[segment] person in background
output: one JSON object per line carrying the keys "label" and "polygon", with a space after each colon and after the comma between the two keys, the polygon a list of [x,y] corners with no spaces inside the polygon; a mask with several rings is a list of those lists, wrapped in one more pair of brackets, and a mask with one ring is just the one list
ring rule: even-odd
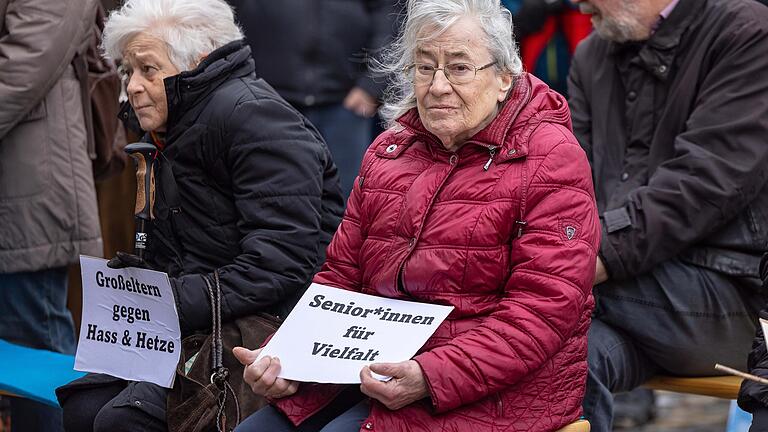
{"label": "person in background", "polygon": [[[449,305],[456,307],[414,358],[400,363],[374,364],[361,368],[361,387],[292,382],[279,378],[280,359],[267,357],[254,362],[260,350],[234,349],[245,368],[244,379],[256,393],[268,396],[274,403],[257,412],[238,427],[237,432],[290,431],[356,432],[362,430],[427,432],[443,430],[485,432],[505,430],[554,431],[580,418],[586,370],[586,335],[592,308],[591,287],[600,232],[587,158],[571,132],[567,101],[536,78],[523,72],[513,35],[511,14],[496,0],[410,0],[402,35],[389,54],[387,71],[395,73],[397,90],[382,111],[391,126],[368,148],[343,221],[328,250],[328,260],[314,282],[382,297]],[[371,372],[394,377],[386,383],[373,379]]]}
{"label": "person in background", "polygon": [[[153,223],[144,262],[134,255],[120,253],[107,264],[111,267],[147,267],[169,274],[183,337],[198,331],[209,332],[213,315],[205,280],[220,277],[222,323],[257,313],[286,316],[324,261],[324,252],[343,214],[343,202],[332,157],[319,134],[301,114],[254,74],[254,62],[229,5],[222,0],[130,0],[109,15],[103,34],[103,48],[108,58],[120,61],[127,74],[128,106],[121,117],[137,120],[146,138],[159,148]],[[167,389],[147,382],[129,381],[102,374],[91,374],[57,389],[67,431],[165,431]]]}
{"label": "person in background", "polygon": [[584,412],[595,432],[611,431],[613,415],[611,393],[632,390],[657,373],[687,376],[716,375],[715,362],[744,368],[762,297],[758,268],[761,256],[768,242],[768,80],[764,79],[768,64],[768,9],[753,0],[575,0],[583,12],[591,14],[596,31],[578,47],[571,69],[569,94],[575,134],[590,158],[603,229],[595,280],[596,309],[589,335],[589,372]]}
{"label": "person in background", "polygon": [[[78,262],[80,254],[102,256],[102,245],[91,162],[87,149],[87,135],[79,82],[72,61],[87,46],[96,10],[95,0],[0,0],[0,339],[20,345],[70,354],[75,352],[75,334],[71,315],[67,308],[67,266]],[[62,431],[61,410],[21,398],[10,398],[13,431]]]}
{"label": "person in background", "polygon": [[512,12],[515,23],[515,36],[520,42],[521,55],[525,69],[543,80],[552,88],[567,97],[567,77],[571,59],[577,45],[592,32],[592,27],[589,16],[580,12],[570,0],[503,0],[502,3]]}
{"label": "person in background", "polygon": [[370,61],[395,35],[398,9],[394,0],[325,1],[312,0],[228,0],[235,8],[238,20],[252,49],[257,75],[269,83],[278,93],[307,117],[320,132],[330,149],[339,172],[342,191],[346,199],[350,192],[365,150],[373,139],[374,117],[386,83],[383,78],[375,79],[369,70]]}

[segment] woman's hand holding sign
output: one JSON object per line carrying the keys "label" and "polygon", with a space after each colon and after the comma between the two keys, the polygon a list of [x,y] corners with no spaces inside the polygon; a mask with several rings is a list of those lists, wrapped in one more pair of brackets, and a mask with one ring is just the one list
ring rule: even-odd
{"label": "woman's hand holding sign", "polygon": [[[363,368],[360,373],[361,383],[361,392],[385,405],[389,410],[396,410],[428,396],[429,392],[423,373],[419,364],[412,359],[404,362],[394,363],[375,363]],[[385,376],[390,376],[393,378],[386,382],[380,381],[372,376],[371,372]]]}
{"label": "woman's hand holding sign", "polygon": [[292,395],[298,390],[299,382],[288,380],[278,377],[280,370],[280,362],[278,358],[266,356],[256,361],[262,349],[250,350],[240,347],[234,347],[233,353],[239,362],[245,366],[243,377],[244,381],[249,385],[254,393],[260,395],[274,399],[277,399]]}

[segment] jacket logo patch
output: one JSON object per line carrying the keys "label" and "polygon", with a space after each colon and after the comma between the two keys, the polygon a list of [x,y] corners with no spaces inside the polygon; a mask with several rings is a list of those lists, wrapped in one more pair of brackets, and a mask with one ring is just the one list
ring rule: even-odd
{"label": "jacket logo patch", "polygon": [[574,237],[576,233],[576,228],[572,226],[568,225],[570,226],[566,226],[565,231],[566,236],[568,240],[572,240]]}
{"label": "jacket logo patch", "polygon": [[559,232],[561,240],[566,246],[570,247],[574,245],[579,240],[581,233],[581,224],[575,220],[570,218],[559,218]]}

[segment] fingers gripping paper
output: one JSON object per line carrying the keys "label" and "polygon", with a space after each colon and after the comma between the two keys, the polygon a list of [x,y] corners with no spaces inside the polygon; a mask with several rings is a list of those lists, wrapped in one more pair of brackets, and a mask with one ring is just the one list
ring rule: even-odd
{"label": "fingers gripping paper", "polygon": [[434,332],[454,307],[396,300],[357,293],[313,283],[261,353],[259,358],[266,356],[279,357],[281,366],[280,377],[293,380],[327,383],[360,383],[359,373],[363,366],[373,363],[404,361],[410,359]]}

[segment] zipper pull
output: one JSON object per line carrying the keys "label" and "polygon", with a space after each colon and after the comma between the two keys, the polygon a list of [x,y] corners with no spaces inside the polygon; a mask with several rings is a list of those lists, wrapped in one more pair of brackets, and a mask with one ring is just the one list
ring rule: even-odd
{"label": "zipper pull", "polygon": [[490,156],[483,168],[485,172],[486,171],[488,170],[491,164],[496,153],[496,146],[490,146],[488,147],[490,155]]}
{"label": "zipper pull", "polygon": [[527,225],[527,222],[519,220],[518,220],[514,223],[519,226],[518,227],[517,237],[519,238],[522,236],[524,227]]}

